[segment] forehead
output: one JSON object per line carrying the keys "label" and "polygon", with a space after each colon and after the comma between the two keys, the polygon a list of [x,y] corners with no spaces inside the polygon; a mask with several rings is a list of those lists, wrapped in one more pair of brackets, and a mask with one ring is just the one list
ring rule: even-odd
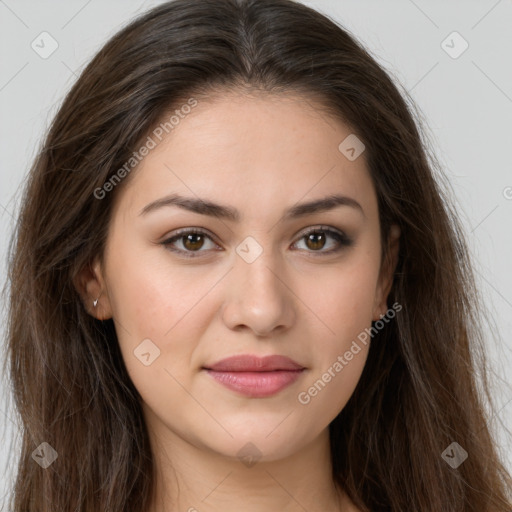
{"label": "forehead", "polygon": [[209,97],[205,100],[198,99],[196,106],[179,116],[179,121],[162,140],[155,140],[156,144],[135,169],[125,192],[133,205],[137,206],[158,196],[177,191],[218,200],[225,203],[238,197],[240,210],[252,205],[256,208],[272,203],[291,203],[309,195],[313,197],[337,192],[371,200],[374,193],[363,152],[357,159],[351,161],[340,149],[340,144],[353,134],[351,128],[327,113],[324,107],[313,98],[294,94],[251,94],[232,92]]}

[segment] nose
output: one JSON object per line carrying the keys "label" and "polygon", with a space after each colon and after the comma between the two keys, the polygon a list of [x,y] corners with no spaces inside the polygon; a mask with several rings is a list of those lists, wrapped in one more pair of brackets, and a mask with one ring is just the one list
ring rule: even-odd
{"label": "nose", "polygon": [[296,317],[296,297],[286,279],[286,273],[282,265],[275,261],[270,254],[264,251],[254,262],[248,263],[237,256],[233,271],[229,273],[229,280],[222,314],[223,320],[227,327],[236,331],[248,330],[259,337],[268,337],[279,331],[285,331],[291,327]]}

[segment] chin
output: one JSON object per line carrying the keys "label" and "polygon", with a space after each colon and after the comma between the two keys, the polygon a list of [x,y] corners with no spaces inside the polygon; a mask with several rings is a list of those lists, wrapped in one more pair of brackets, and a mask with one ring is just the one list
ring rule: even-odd
{"label": "chin", "polygon": [[279,422],[271,424],[261,423],[256,420],[249,428],[228,428],[233,437],[219,433],[214,436],[210,435],[202,435],[201,443],[205,448],[225,457],[238,459],[242,462],[247,461],[253,461],[268,462],[285,459],[301,449],[313,440],[314,435],[309,435],[305,432],[298,432],[299,425],[289,425],[285,428],[278,426]]}

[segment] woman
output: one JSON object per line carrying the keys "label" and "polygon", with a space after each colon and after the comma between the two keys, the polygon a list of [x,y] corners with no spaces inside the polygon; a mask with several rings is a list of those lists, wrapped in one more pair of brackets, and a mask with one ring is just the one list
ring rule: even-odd
{"label": "woman", "polygon": [[475,374],[475,362],[482,346],[475,316],[478,304],[467,253],[458,223],[438,184],[412,114],[391,79],[348,33],[321,14],[290,0],[176,0],[153,9],[114,36],[88,65],[60,108],[29,177],[12,253],[9,349],[14,396],[23,425],[23,445],[12,507],[14,511],[54,510],[171,512],[180,510],[493,511],[510,511],[511,481],[489,432]]}

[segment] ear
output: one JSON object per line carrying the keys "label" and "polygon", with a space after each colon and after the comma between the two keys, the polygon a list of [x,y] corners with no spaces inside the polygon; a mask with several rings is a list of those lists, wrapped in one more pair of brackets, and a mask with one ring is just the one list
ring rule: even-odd
{"label": "ear", "polygon": [[[84,267],[76,276],[74,280],[74,286],[82,299],[86,310],[89,314],[99,320],[105,320],[112,317],[112,309],[103,273],[102,265],[99,256],[94,261]],[[94,307],[94,302],[97,298],[97,303]]]}
{"label": "ear", "polygon": [[379,320],[387,311],[387,299],[393,283],[394,272],[398,261],[400,228],[395,224],[390,227],[390,230],[388,240],[388,250],[387,255],[382,263],[378,280],[373,311],[372,320],[375,321]]}

